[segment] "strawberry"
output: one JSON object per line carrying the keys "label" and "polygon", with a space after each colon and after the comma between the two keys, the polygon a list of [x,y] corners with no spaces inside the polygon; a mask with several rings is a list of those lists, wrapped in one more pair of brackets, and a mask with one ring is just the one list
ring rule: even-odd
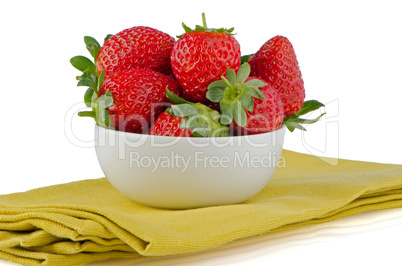
{"label": "strawberry", "polygon": [[[115,128],[116,130],[139,133],[143,132],[147,132],[152,118],[157,116],[166,109],[165,105],[169,102],[166,96],[165,88],[169,88],[174,93],[181,94],[181,89],[178,82],[173,78],[148,68],[133,68],[124,69],[107,76],[103,68],[99,75],[96,65],[98,64],[100,56],[107,47],[120,47],[115,45],[110,46],[110,41],[113,37],[107,36],[101,50],[101,46],[93,37],[85,36],[84,41],[88,50],[94,59],[95,63],[83,56],[74,56],[70,61],[75,68],[83,72],[82,75],[77,77],[78,81],[77,86],[84,86],[88,87],[85,93],[84,98],[85,105],[93,110],[79,112],[78,115],[84,117],[91,117],[95,119],[97,125],[108,128]],[[149,43],[157,44],[152,42],[153,38],[160,39],[156,36],[152,37],[152,32],[155,33],[155,30],[142,27],[134,27],[135,31],[139,29],[143,29],[149,32]],[[120,50],[114,50],[119,54],[124,55]],[[153,47],[144,43],[144,47]],[[128,61],[122,59],[119,64]],[[126,53],[128,59],[133,57]],[[121,36],[129,36],[130,30],[127,34]],[[155,51],[159,49],[154,45]],[[109,61],[105,60],[105,65]],[[119,41],[123,38],[118,37]]]}
{"label": "strawberry", "polygon": [[[259,88],[264,96],[264,99],[254,98],[254,109],[250,111],[251,110],[245,110],[247,118],[246,126],[240,127],[237,123],[233,123],[233,131],[238,135],[251,135],[260,133],[264,133],[274,131],[280,128],[282,124],[284,116],[283,105],[282,107],[281,101],[278,94],[274,91],[270,85],[266,85]],[[264,81],[255,77],[248,77],[245,82],[254,79]]]}
{"label": "strawberry", "polygon": [[173,74],[179,82],[184,92],[183,97],[194,102],[200,102],[206,104],[210,103],[206,97],[207,87],[212,82],[220,79],[225,73],[226,69],[231,68],[237,71],[240,65],[240,48],[236,39],[232,36],[233,28],[229,29],[215,29],[207,28],[205,16],[203,12],[203,26],[196,25],[195,30],[190,29],[183,22],[183,27],[186,31],[175,43],[172,50],[171,59]]}
{"label": "strawberry", "polygon": [[[186,128],[186,134],[199,137],[216,136],[228,136],[228,126],[242,134],[253,134],[275,130],[279,125],[280,120],[284,117],[282,124],[292,131],[296,128],[306,130],[301,124],[310,124],[318,121],[325,113],[311,120],[299,117],[325,105],[315,100],[304,101],[305,94],[300,71],[292,45],[285,37],[276,36],[263,45],[258,52],[253,55],[240,57],[239,45],[232,35],[233,29],[213,29],[207,28],[203,13],[203,26],[197,26],[194,31],[183,24],[185,32],[175,44],[173,37],[148,27],[132,27],[112,36],[108,34],[102,47],[93,37],[85,36],[84,41],[88,50],[93,57],[93,61],[83,56],[76,56],[70,59],[71,64],[83,74],[77,77],[78,85],[88,87],[84,96],[85,105],[93,110],[79,112],[78,116],[93,117],[99,126],[139,133],[148,131],[151,120],[165,110],[167,115],[162,116],[160,120],[178,124],[181,131]],[[280,108],[276,106],[277,98],[272,91],[271,87],[278,93],[284,113],[281,117]],[[196,104],[174,95],[181,95],[180,83],[184,89],[184,98],[194,100]],[[168,99],[177,104],[166,109]],[[164,126],[164,134],[176,135]],[[171,77],[172,70],[178,81]]]}
{"label": "strawberry", "polygon": [[170,55],[175,39],[169,35],[153,28],[140,26],[136,26],[122,31],[108,38],[97,54],[96,59],[96,67],[98,76],[104,68],[106,76],[112,75],[115,72],[132,68],[149,68],[168,75],[171,75],[171,70]]}
{"label": "strawberry", "polygon": [[136,133],[142,133],[147,132],[152,118],[158,116],[166,107],[168,100],[164,89],[169,88],[173,93],[180,94],[180,88],[178,82],[173,78],[150,69],[137,68],[135,69],[129,69],[117,72],[108,77],[106,77],[99,89],[98,94],[99,97],[106,94],[108,91],[112,95],[114,104],[108,107],[110,119],[110,126],[117,130]]}
{"label": "strawberry", "polygon": [[305,94],[304,84],[299,66],[293,46],[286,37],[280,36],[275,36],[262,45],[262,46],[255,54],[251,56],[248,62],[251,68],[251,75],[261,78],[266,81],[269,85],[277,91],[283,104],[285,115],[287,117],[299,111],[303,105]]}
{"label": "strawberry", "polygon": [[279,95],[265,80],[255,77],[249,77],[251,70],[249,63],[245,62],[240,66],[237,76],[233,69],[228,69],[226,74],[228,78],[222,77],[222,80],[212,82],[208,87],[208,91],[206,97],[211,101],[219,104],[222,114],[219,122],[224,125],[229,125],[234,132],[232,134],[242,135],[246,135],[269,132],[278,129],[283,124],[292,132],[297,128],[301,130],[307,130],[300,124],[311,124],[317,122],[325,113],[314,119],[309,119],[299,118],[301,116],[318,109],[325,105],[315,100],[305,101],[301,109],[297,112],[285,117],[282,101]]}
{"label": "strawberry", "polygon": [[207,106],[200,103],[193,103],[185,100],[174,94],[167,89],[166,90],[167,98],[176,104],[170,107],[155,120],[148,134],[163,136],[168,136],[199,137],[218,137],[229,136],[229,128],[219,122],[221,116],[219,112],[210,108]]}
{"label": "strawberry", "polygon": [[250,67],[248,63],[244,63],[240,68],[237,74],[231,69],[227,69],[227,79],[222,76],[222,80],[211,83],[208,88],[207,98],[214,102],[219,102],[222,113],[221,124],[231,125],[232,130],[239,135],[248,135],[273,131],[279,129],[282,124],[284,111],[278,95],[265,81],[259,78],[249,77],[250,71]]}
{"label": "strawberry", "polygon": [[180,125],[183,119],[180,117],[176,117],[171,115],[167,112],[166,111],[161,114],[158,117],[153,124],[149,132],[150,135],[166,136],[183,137],[191,137],[193,136],[190,129],[185,128],[181,128]]}

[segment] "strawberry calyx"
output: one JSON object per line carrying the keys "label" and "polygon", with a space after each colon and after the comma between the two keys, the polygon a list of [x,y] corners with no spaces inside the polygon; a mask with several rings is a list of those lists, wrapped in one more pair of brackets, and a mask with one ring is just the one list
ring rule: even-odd
{"label": "strawberry calyx", "polygon": [[[202,13],[202,18],[203,24],[202,26],[198,25],[195,26],[195,29],[192,29],[184,24],[183,22],[182,25],[183,29],[184,27],[185,33],[196,32],[208,32],[212,33],[217,32],[224,33],[230,35],[236,35],[232,32],[234,31],[234,27],[228,29],[226,28],[208,28],[207,25],[206,20],[205,13]],[[179,38],[183,36],[183,34],[176,37],[178,37]]]}
{"label": "strawberry calyx", "polygon": [[246,62],[240,66],[237,75],[233,69],[227,69],[226,74],[227,78],[222,75],[221,80],[212,82],[208,87],[208,90],[206,96],[211,102],[219,103],[222,115],[219,122],[224,125],[229,125],[233,120],[241,127],[245,127],[247,123],[247,115],[245,110],[252,112],[254,109],[254,98],[262,99],[266,98],[259,88],[267,85],[268,84],[259,79],[251,79],[247,80],[250,74],[250,65]]}
{"label": "strawberry calyx", "polygon": [[175,103],[169,107],[166,111],[168,114],[177,117],[183,118],[180,124],[180,128],[190,129],[192,135],[196,137],[224,137],[230,135],[229,130],[227,126],[220,123],[221,114],[217,111],[201,103],[193,103],[183,99],[169,91],[166,87],[166,94],[168,99]]}
{"label": "strawberry calyx", "polygon": [[241,60],[241,64],[248,62],[249,60],[253,55],[254,54],[249,54],[247,55],[242,55],[240,59]]}
{"label": "strawberry calyx", "polygon": [[[109,90],[98,98],[98,92],[103,82],[105,75],[103,69],[100,74],[97,73],[95,64],[97,56],[101,47],[98,41],[92,37],[88,36],[84,36],[84,41],[87,49],[93,58],[93,61],[84,56],[77,56],[70,58],[70,64],[83,73],[75,78],[78,80],[77,86],[81,86],[88,87],[84,95],[84,99],[85,105],[92,109],[89,111],[82,111],[77,114],[81,117],[91,117],[95,119],[96,124],[102,127],[110,128],[110,120],[107,108],[113,105],[113,97]],[[106,42],[112,35],[108,34],[104,40]]]}
{"label": "strawberry calyx", "polygon": [[[250,74],[250,65],[246,62],[244,62],[239,69],[237,76],[232,69],[227,69],[227,79],[223,75],[220,80],[213,82],[208,86],[208,90],[206,96],[211,102],[219,103],[221,112],[220,124],[229,125],[233,120],[241,127],[245,127],[247,123],[247,115],[245,110],[252,112],[254,108],[254,102],[253,98],[264,99],[264,95],[259,88],[267,85],[268,84],[259,79],[251,79],[247,80]],[[314,100],[309,100],[304,102],[302,108],[297,112],[285,118],[282,123],[284,125],[292,132],[296,129],[307,131],[301,124],[312,124],[319,121],[321,117],[325,115],[325,112],[313,119],[306,119],[300,117],[325,106],[321,102]]]}
{"label": "strawberry calyx", "polygon": [[286,126],[290,132],[292,132],[296,129],[306,131],[305,127],[302,126],[302,124],[312,124],[319,121],[321,117],[325,115],[326,113],[322,113],[314,119],[310,119],[300,118],[300,116],[302,116],[319,109],[320,108],[326,106],[320,102],[316,100],[307,100],[309,101],[304,101],[302,108],[297,112],[285,118],[282,124]]}

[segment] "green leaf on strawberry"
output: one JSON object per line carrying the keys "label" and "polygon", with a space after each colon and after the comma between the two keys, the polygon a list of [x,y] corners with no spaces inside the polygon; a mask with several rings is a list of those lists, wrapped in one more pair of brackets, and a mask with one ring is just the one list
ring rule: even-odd
{"label": "green leaf on strawberry", "polygon": [[170,90],[166,88],[166,94],[167,98],[171,100],[173,102],[177,104],[190,104],[192,103],[188,101],[184,99],[183,99],[170,91]]}
{"label": "green leaf on strawberry", "polygon": [[243,63],[236,74],[233,69],[227,69],[226,74],[226,78],[222,75],[222,79],[211,83],[208,87],[208,91],[206,97],[212,102],[219,103],[222,114],[220,121],[223,125],[228,125],[234,120],[239,126],[244,127],[247,122],[247,116],[245,110],[252,112],[254,108],[254,101],[252,97],[260,99],[264,99],[264,94],[258,89],[268,84],[258,79],[251,79],[246,81],[250,73],[250,67],[248,63]]}
{"label": "green leaf on strawberry", "polygon": [[93,103],[93,107],[97,116],[96,119],[97,124],[102,127],[109,128],[110,126],[110,120],[109,113],[107,109],[109,107],[113,105],[113,97],[110,91],[107,91],[106,93],[97,98],[94,104]]}
{"label": "green leaf on strawberry", "polygon": [[104,78],[105,74],[103,68],[102,71],[98,78],[97,82],[96,89],[94,89],[96,93],[100,90],[99,89],[103,83]]}
{"label": "green leaf on strawberry", "polygon": [[83,56],[76,56],[70,59],[70,63],[77,69],[83,72],[87,71],[88,74],[96,74],[96,68],[94,63],[89,59]]}
{"label": "green leaf on strawberry", "polygon": [[92,107],[92,111],[83,111],[78,113],[79,116],[84,117],[91,117],[95,119],[97,125],[102,127],[109,128],[110,128],[110,120],[109,113],[107,109],[109,107],[113,105],[113,97],[110,91],[107,91],[107,92],[99,97],[92,97],[91,105]]}
{"label": "green leaf on strawberry", "polygon": [[[225,33],[231,35],[236,35],[233,33],[234,29],[233,27],[228,29],[226,28],[208,28],[207,25],[206,20],[205,13],[202,13],[202,19],[203,25],[196,25],[194,30],[184,24],[183,22],[182,25],[182,26],[185,31],[185,33],[194,32],[203,32],[201,31],[208,32],[218,32]],[[179,35],[178,38],[182,37],[182,35]]]}
{"label": "green leaf on strawberry", "polygon": [[105,42],[110,38],[114,35],[113,34],[109,34],[104,38],[104,42]]}
{"label": "green leaf on strawberry", "polygon": [[93,110],[79,112],[78,115],[82,117],[90,117],[94,118],[97,125],[108,128],[110,127],[110,120],[107,108],[114,104],[112,95],[109,90],[106,94],[98,97],[98,92],[103,82],[105,74],[103,69],[99,76],[98,76],[95,64],[96,59],[100,49],[100,44],[93,37],[85,36],[84,40],[87,49],[93,57],[94,61],[92,61],[86,57],[82,56],[76,56],[70,59],[71,65],[83,73],[82,75],[77,77],[78,82],[77,86],[81,86],[88,87],[84,95],[84,104]]}
{"label": "green leaf on strawberry", "polygon": [[253,100],[251,95],[243,94],[245,95],[240,96],[239,100],[241,104],[246,110],[250,111],[250,112],[254,110],[254,100]]}
{"label": "green leaf on strawberry", "polygon": [[94,90],[93,89],[89,87],[86,91],[84,95],[84,101],[86,106],[88,107],[92,107],[92,99],[94,94]]}
{"label": "green leaf on strawberry", "polygon": [[91,88],[94,90],[95,90],[96,86],[93,80],[92,79],[84,78],[82,80],[81,78],[77,84],[77,86],[83,86]]}
{"label": "green leaf on strawberry", "polygon": [[229,136],[229,129],[226,125],[222,125],[220,121],[221,115],[218,111],[214,110],[203,104],[199,103],[193,103],[185,100],[176,95],[171,92],[166,87],[166,92],[167,98],[176,104],[174,104],[166,110],[169,115],[182,118],[182,122],[180,124],[180,128],[186,129],[190,129],[193,136],[198,137],[218,137]]}
{"label": "green leaf on strawberry", "polygon": [[233,114],[232,109],[230,105],[230,104],[225,103],[221,103],[220,106],[221,111],[222,115],[221,114],[220,122],[224,125],[229,125],[233,120]]}
{"label": "green leaf on strawberry", "polygon": [[241,64],[242,64],[249,61],[249,59],[254,55],[252,54],[248,54],[250,55],[245,55],[241,56]]}
{"label": "green leaf on strawberry", "polygon": [[[210,86],[207,93],[207,97],[210,101],[214,102],[218,102],[223,98],[224,94],[224,90],[222,88],[218,87]],[[225,86],[225,84],[222,85]]]}
{"label": "green leaf on strawberry", "polygon": [[199,109],[195,106],[191,104],[185,103],[183,104],[172,105],[170,108],[171,112],[171,115],[178,117],[185,117],[192,116],[196,115],[200,113]]}
{"label": "green leaf on strawberry", "polygon": [[302,108],[297,112],[289,116],[284,119],[283,124],[287,127],[289,131],[293,132],[295,129],[299,129],[305,131],[307,130],[301,125],[304,124],[312,124],[318,122],[325,113],[320,114],[319,116],[313,119],[308,119],[300,118],[300,116],[304,115],[319,109],[320,108],[325,106],[325,105],[318,101],[314,100],[309,100],[304,102]]}
{"label": "green leaf on strawberry", "polygon": [[101,47],[97,40],[92,37],[88,36],[85,36],[84,39],[84,41],[86,45],[87,50],[88,50],[94,59],[95,61]]}
{"label": "green leaf on strawberry", "polygon": [[234,101],[231,105],[234,119],[237,124],[242,127],[245,127],[247,122],[247,116],[243,106],[242,105],[240,101]]}
{"label": "green leaf on strawberry", "polygon": [[316,100],[307,100],[309,101],[305,101],[302,107],[296,114],[296,116],[301,116],[325,106],[325,105],[320,102]]}

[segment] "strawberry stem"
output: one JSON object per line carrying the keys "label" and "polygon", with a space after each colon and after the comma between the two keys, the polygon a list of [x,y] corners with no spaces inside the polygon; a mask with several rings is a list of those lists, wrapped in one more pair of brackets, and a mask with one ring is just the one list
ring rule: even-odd
{"label": "strawberry stem", "polygon": [[[196,24],[195,29],[192,29],[187,26],[183,23],[182,24],[183,29],[184,27],[185,33],[194,32],[211,32],[209,33],[217,32],[224,33],[230,35],[234,35],[233,30],[234,32],[234,28],[233,27],[228,29],[224,28],[208,28],[207,25],[206,20],[205,13],[202,13],[202,19],[203,25],[197,25]],[[179,38],[180,38],[185,34],[183,34],[176,36]]]}
{"label": "strawberry stem", "polygon": [[95,119],[96,117],[96,116],[95,112],[91,111],[80,111],[82,112],[78,112],[78,116],[83,117],[91,117]]}
{"label": "strawberry stem", "polygon": [[204,29],[205,28],[207,28],[206,17],[204,11],[202,14],[202,20]]}
{"label": "strawberry stem", "polygon": [[233,88],[232,84],[227,80],[228,79],[223,76],[221,76],[221,78],[225,83],[228,87]]}

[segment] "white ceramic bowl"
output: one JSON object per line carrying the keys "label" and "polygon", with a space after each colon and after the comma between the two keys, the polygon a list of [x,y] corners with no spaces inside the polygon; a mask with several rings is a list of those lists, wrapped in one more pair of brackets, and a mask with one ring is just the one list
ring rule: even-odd
{"label": "white ceramic bowl", "polygon": [[285,127],[273,132],[255,135],[245,136],[214,138],[200,138],[170,137],[128,133],[119,131],[111,130],[96,126],[95,130],[96,152],[101,167],[109,182],[118,190],[133,200],[152,207],[175,209],[183,209],[219,205],[241,203],[255,195],[265,187],[274,173],[281,156],[285,132]]}

